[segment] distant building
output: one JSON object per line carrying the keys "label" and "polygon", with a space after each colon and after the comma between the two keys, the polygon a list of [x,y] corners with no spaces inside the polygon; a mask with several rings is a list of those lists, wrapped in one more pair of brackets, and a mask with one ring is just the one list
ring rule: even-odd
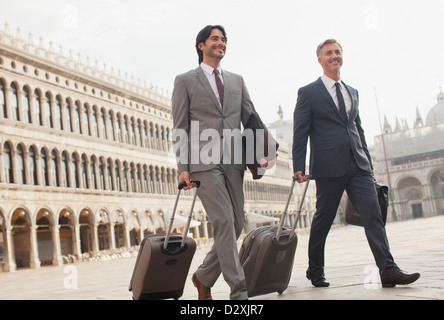
{"label": "distant building", "polygon": [[410,128],[406,121],[397,119],[393,129],[385,117],[384,121],[383,134],[375,137],[375,144],[371,154],[374,162],[376,180],[381,183],[390,184],[391,188],[390,210],[389,219],[396,220],[403,220],[444,214],[444,94],[441,90],[437,97],[437,104],[431,108],[426,117],[425,124],[418,110],[412,127]]}

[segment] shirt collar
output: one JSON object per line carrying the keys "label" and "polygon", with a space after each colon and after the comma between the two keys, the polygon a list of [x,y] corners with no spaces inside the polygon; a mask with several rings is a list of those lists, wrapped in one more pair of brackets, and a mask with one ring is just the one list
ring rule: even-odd
{"label": "shirt collar", "polygon": [[332,79],[324,74],[321,77],[322,80],[325,86],[330,89],[331,88],[335,87],[335,83],[337,82],[341,83],[340,84],[342,88],[342,83],[341,79],[338,81],[336,81]]}
{"label": "shirt collar", "polygon": [[[204,71],[206,73],[209,75],[213,75],[214,69],[214,68],[202,62],[200,66],[201,66],[201,67]],[[220,74],[222,75],[222,70],[219,66],[219,68],[217,68]]]}

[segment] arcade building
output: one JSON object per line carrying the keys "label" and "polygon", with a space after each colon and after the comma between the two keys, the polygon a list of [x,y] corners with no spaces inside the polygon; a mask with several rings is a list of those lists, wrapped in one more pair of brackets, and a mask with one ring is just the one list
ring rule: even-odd
{"label": "arcade building", "polygon": [[444,214],[444,94],[441,89],[437,97],[437,103],[428,112],[424,121],[418,110],[411,128],[405,120],[397,119],[393,129],[385,117],[384,121],[383,134],[375,137],[375,145],[372,153],[375,169],[375,177],[378,182],[391,186],[389,213],[388,218],[394,221],[433,216]]}

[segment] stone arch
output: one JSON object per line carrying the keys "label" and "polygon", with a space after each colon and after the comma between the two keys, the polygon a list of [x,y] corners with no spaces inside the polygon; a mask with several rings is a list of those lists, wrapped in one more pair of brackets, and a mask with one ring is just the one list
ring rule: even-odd
{"label": "stone arch", "polygon": [[54,219],[53,215],[49,209],[45,208],[42,208],[38,210],[35,221],[36,225],[36,234],[38,253],[38,257],[40,261],[41,266],[53,265],[54,259],[58,258],[57,257],[57,251],[55,250],[54,227]]}
{"label": "stone arch", "polygon": [[115,247],[117,248],[126,247],[126,243],[127,243],[126,239],[125,224],[125,215],[122,209],[117,209],[114,215],[113,222],[114,229]]}
{"label": "stone arch", "polygon": [[405,212],[409,215],[414,218],[419,218],[423,216],[423,205],[422,201],[424,196],[423,188],[419,179],[413,176],[405,176],[399,180],[397,186],[399,198],[403,207],[403,212]]}
{"label": "stone arch", "polygon": [[0,118],[7,118],[8,114],[7,107],[7,81],[2,77],[0,77]]}
{"label": "stone arch", "polygon": [[20,84],[16,81],[12,81],[10,85],[9,92],[9,110],[11,114],[8,118],[12,120],[17,120],[17,121],[21,120],[20,117],[20,94],[21,88]]}
{"label": "stone arch", "polygon": [[152,216],[155,228],[155,233],[165,233],[166,231],[166,224],[164,218],[165,220],[165,213],[162,209],[158,209]]}
{"label": "stone arch", "polygon": [[154,223],[151,210],[147,209],[144,212],[145,223],[145,227],[143,231],[143,236],[145,237],[149,235],[150,234],[154,234],[156,230],[155,229],[155,223]]}
{"label": "stone arch", "polygon": [[75,252],[76,246],[76,239],[75,226],[76,222],[75,215],[73,210],[69,208],[62,208],[58,216],[58,223],[60,243],[60,251],[62,256],[79,255]]}
{"label": "stone arch", "polygon": [[21,119],[23,122],[28,123],[32,123],[32,98],[32,88],[27,84],[26,84],[22,86],[21,103],[22,113],[23,119]]}
{"label": "stone arch", "polygon": [[81,253],[86,253],[94,251],[94,216],[92,212],[89,208],[84,208],[80,211],[78,221],[79,225],[80,245],[80,249]]}
{"label": "stone arch", "polygon": [[397,185],[400,197],[404,199],[404,198],[408,198],[409,195],[414,195],[416,200],[416,198],[421,198],[423,194],[420,180],[417,178],[412,176],[408,176],[401,179],[400,179]]}
{"label": "stone arch", "polygon": [[9,271],[9,251],[8,253],[9,247],[7,233],[7,221],[4,214],[2,209],[0,207],[0,273],[5,271]]}
{"label": "stone arch", "polygon": [[10,222],[11,228],[11,234],[13,254],[13,258],[15,261],[16,268],[30,268],[35,266],[35,262],[33,254],[32,245],[32,238],[31,227],[32,225],[31,216],[28,210],[22,207],[19,207],[13,211]]}
{"label": "stone arch", "polygon": [[140,245],[141,241],[141,234],[142,226],[141,221],[138,214],[136,210],[131,210],[129,213],[127,221],[127,228],[129,231],[129,238],[130,236],[129,243],[130,247]]}
{"label": "stone arch", "polygon": [[112,245],[111,236],[111,219],[109,214],[107,210],[102,208],[98,212],[96,216],[98,244],[98,250],[107,250],[111,249]]}
{"label": "stone arch", "polygon": [[7,183],[15,183],[14,176],[14,147],[12,142],[8,140],[2,143],[2,148],[1,152],[3,157],[3,178],[2,180]]}
{"label": "stone arch", "polygon": [[436,213],[441,215],[444,214],[444,169],[438,169],[433,172],[433,173],[430,178],[431,189],[432,195],[432,200],[434,203],[436,209]]}

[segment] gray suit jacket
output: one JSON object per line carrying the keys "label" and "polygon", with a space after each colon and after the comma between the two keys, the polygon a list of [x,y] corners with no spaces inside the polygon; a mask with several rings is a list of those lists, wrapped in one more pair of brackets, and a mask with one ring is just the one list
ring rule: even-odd
{"label": "gray suit jacket", "polygon": [[315,178],[330,178],[343,176],[346,172],[350,162],[351,152],[357,164],[361,169],[370,171],[373,167],[359,116],[359,104],[358,91],[350,86],[345,85],[352,99],[352,107],[347,124],[343,121],[339,111],[320,77],[318,80],[300,89],[294,114],[293,163],[294,172],[300,171],[305,172],[306,166],[307,137],[310,137],[310,174]]}
{"label": "gray suit jacket", "polygon": [[[224,84],[224,104],[222,110],[218,101],[202,68],[195,69],[176,77],[172,98],[172,110],[174,126],[173,141],[177,138],[177,130],[186,132],[188,140],[186,150],[189,154],[184,158],[188,161],[178,161],[179,173],[187,170],[191,173],[210,170],[223,161],[221,158],[210,163],[201,159],[200,154],[212,156],[212,151],[208,151],[209,147],[217,141],[207,140],[200,136],[204,130],[211,129],[210,133],[217,133],[219,141],[219,153],[222,158],[224,145],[223,140],[224,129],[232,130],[237,128],[240,133],[241,123],[245,125],[251,112],[255,110],[242,77],[224,70],[222,72]],[[245,163],[231,161],[237,169],[245,170]],[[178,142],[175,148],[185,147]],[[199,147],[193,149],[191,145]],[[183,153],[180,158],[184,160]],[[235,147],[234,142],[231,149]]]}

